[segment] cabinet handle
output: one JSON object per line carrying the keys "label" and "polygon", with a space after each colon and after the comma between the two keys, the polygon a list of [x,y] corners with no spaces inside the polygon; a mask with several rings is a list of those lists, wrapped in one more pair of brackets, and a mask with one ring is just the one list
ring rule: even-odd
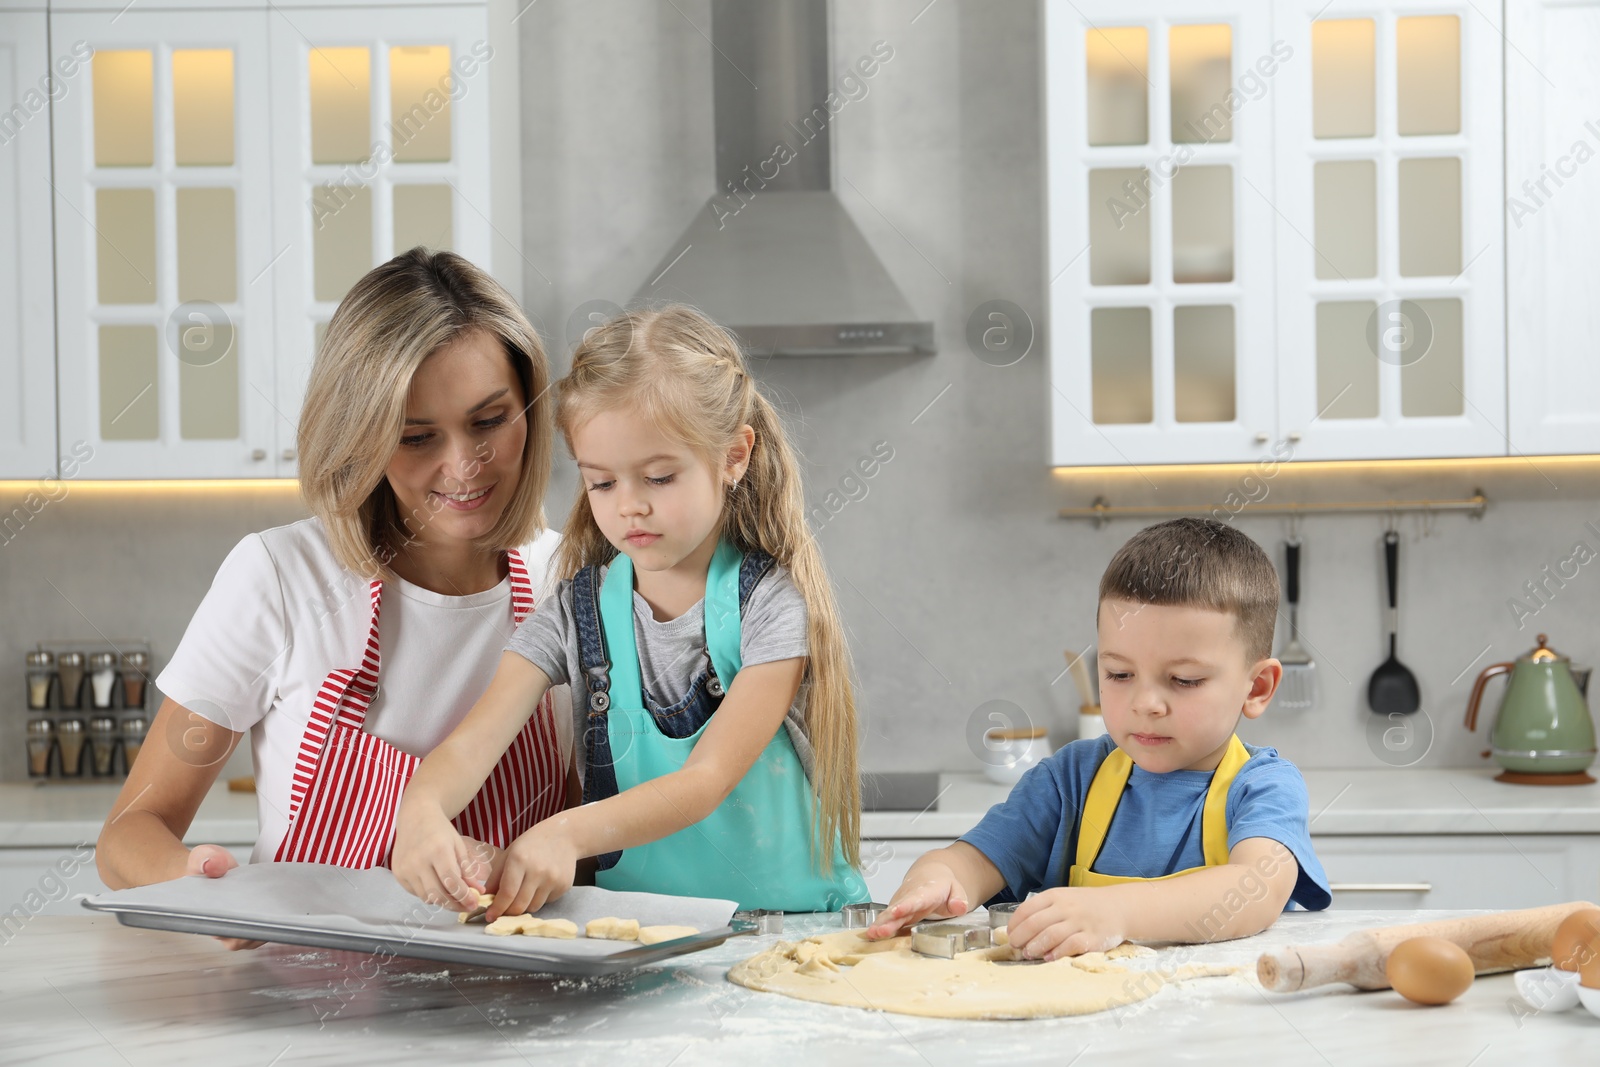
{"label": "cabinet handle", "polygon": [[252,461],[264,461],[267,456],[266,450],[257,448],[251,451],[250,457]]}
{"label": "cabinet handle", "polygon": [[1396,883],[1330,883],[1329,889],[1333,892],[1384,892],[1427,893],[1432,891],[1433,887],[1431,883],[1423,882],[1406,883],[1397,881]]}
{"label": "cabinet handle", "polygon": [[1287,440],[1291,443],[1298,443],[1302,438],[1302,434],[1298,431],[1290,431],[1287,435]]}
{"label": "cabinet handle", "polygon": [[281,459],[286,462],[295,460],[296,454],[294,448],[287,448],[282,451]]}
{"label": "cabinet handle", "polygon": [[1258,431],[1255,435],[1254,439],[1257,444],[1266,444],[1270,439],[1270,435],[1264,431]]}

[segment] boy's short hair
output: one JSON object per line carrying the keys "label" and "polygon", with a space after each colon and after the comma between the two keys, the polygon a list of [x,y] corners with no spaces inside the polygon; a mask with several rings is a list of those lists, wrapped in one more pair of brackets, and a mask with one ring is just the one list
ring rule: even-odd
{"label": "boy's short hair", "polygon": [[1269,558],[1255,541],[1231,526],[1211,519],[1187,517],[1151,525],[1135,534],[1114,555],[1101,579],[1098,600],[1117,599],[1160,605],[1201,607],[1233,614],[1237,631],[1252,662],[1270,656],[1279,596],[1278,576]]}

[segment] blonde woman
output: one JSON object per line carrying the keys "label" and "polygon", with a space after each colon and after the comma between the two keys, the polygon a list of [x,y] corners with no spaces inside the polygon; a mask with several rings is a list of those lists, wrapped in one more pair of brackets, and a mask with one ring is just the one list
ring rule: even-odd
{"label": "blonde woman", "polygon": [[510,641],[495,680],[461,725],[423,761],[401,807],[392,869],[403,885],[423,899],[476,903],[463,875],[471,854],[451,822],[554,683],[571,682],[583,741],[583,804],[539,823],[509,846],[489,918],[537,909],[572,886],[577,862],[595,856],[602,888],[735,899],[745,907],[819,912],[867,898],[857,870],[859,819],[856,722],[846,649],[820,554],[807,526],[797,465],[775,410],[756,388],[733,337],[690,308],[625,313],[590,333],[575,352],[572,372],[559,384],[558,422],[583,478],[557,562],[563,581]]}
{"label": "blonde woman", "polygon": [[[260,829],[251,861],[296,860],[365,868],[388,863],[398,799],[418,762],[456,727],[493,676],[502,646],[542,593],[558,536],[544,527],[543,503],[551,462],[552,417],[546,358],[537,335],[508,293],[484,272],[455,254],[417,248],[373,269],[340,302],[313,367],[298,431],[301,488],[313,518],[245,537],[226,559],[157,684],[165,696],[147,743],[98,839],[97,864],[104,883],[116,889],[190,875],[219,876],[237,863],[218,845],[185,846],[181,839],[229,752],[251,732]],[[539,701],[466,800],[455,825],[466,838],[499,848],[567,805],[572,723]]]}

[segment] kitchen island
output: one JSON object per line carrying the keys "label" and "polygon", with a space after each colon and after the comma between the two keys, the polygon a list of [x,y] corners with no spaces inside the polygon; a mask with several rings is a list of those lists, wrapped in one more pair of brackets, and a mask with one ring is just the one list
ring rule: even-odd
{"label": "kitchen island", "polygon": [[37,1064],[230,1065],[357,1064],[603,1064],[607,1067],[786,1064],[1135,1064],[1173,1061],[1243,1064],[1439,1064],[1457,1066],[1590,1063],[1600,1042],[1600,1020],[1582,1010],[1536,1014],[1516,997],[1510,975],[1481,976],[1457,1002],[1437,1009],[1414,1006],[1392,992],[1358,993],[1341,984],[1290,995],[1265,993],[1254,981],[1254,959],[1268,946],[1334,940],[1360,928],[1449,917],[1462,912],[1333,912],[1288,914],[1255,938],[1198,948],[1170,946],[1137,966],[1198,962],[1240,966],[1240,973],[1169,986],[1147,1001],[1102,1015],[1037,1021],[956,1022],[835,1008],[749,991],[725,981],[728,966],[778,941],[838,929],[836,915],[788,916],[785,934],[746,937],[623,976],[600,979],[545,978],[486,969],[280,945],[232,954],[205,937],[123,927],[107,916],[38,915],[0,947],[0,1062]]}

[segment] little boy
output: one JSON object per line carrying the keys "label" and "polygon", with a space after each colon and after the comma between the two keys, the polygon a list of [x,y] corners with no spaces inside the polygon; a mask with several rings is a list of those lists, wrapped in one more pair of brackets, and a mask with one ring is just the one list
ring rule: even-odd
{"label": "little boy", "polygon": [[1050,959],[1110,948],[1125,940],[1210,941],[1248,936],[1267,928],[1290,900],[1312,911],[1328,907],[1331,893],[1309,839],[1307,791],[1299,771],[1272,749],[1244,745],[1233,733],[1241,717],[1255,719],[1265,711],[1283,674],[1270,649],[1279,596],[1276,571],[1258,544],[1232,527],[1212,520],[1184,518],[1147,527],[1128,541],[1113,558],[1100,582],[1097,627],[1102,712],[1108,734],[1069,744],[1024,775],[1009,796],[958,842],[918,858],[868,938],[889,937],[926,917],[955,917],[984,902],[1021,901],[1008,925],[1010,943],[1025,957]]}

